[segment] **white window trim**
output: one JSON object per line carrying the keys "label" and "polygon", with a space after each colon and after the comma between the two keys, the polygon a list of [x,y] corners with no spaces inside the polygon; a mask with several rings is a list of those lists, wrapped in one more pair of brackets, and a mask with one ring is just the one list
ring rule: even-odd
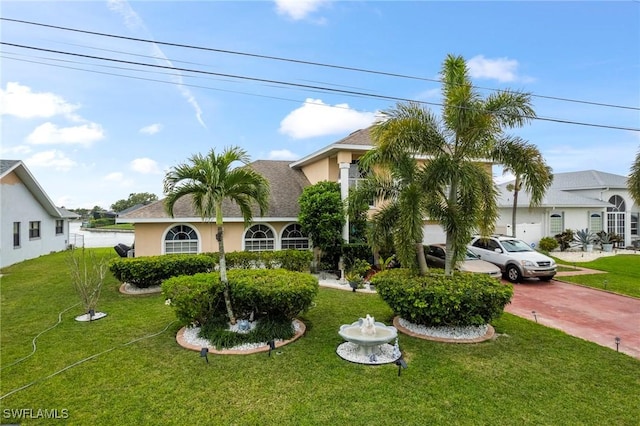
{"label": "white window trim", "polygon": [[[161,245],[161,252],[164,256],[166,253],[166,246],[165,242],[166,237],[170,230],[177,226],[187,226],[194,230],[198,238],[197,243],[197,254],[202,253],[202,237],[197,227],[190,223],[172,223],[165,229],[162,235],[160,243]],[[174,252],[170,254],[175,254]]]}
{"label": "white window trim", "polygon": [[273,250],[267,250],[272,251],[280,250],[280,244],[278,236],[279,235],[275,230],[275,229],[272,225],[268,223],[261,222],[259,223],[253,223],[243,231],[242,238],[241,250],[246,252],[246,243],[245,245],[247,233],[253,226],[262,225],[268,227],[271,231],[273,235],[274,245]]}

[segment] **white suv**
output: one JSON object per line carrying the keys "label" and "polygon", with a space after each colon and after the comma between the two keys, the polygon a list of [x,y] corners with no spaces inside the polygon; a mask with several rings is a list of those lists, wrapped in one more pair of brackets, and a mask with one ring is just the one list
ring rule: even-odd
{"label": "white suv", "polygon": [[524,278],[538,278],[543,281],[549,281],[556,275],[556,265],[553,259],[534,250],[524,241],[508,236],[498,236],[494,235],[489,237],[475,237],[471,242],[468,248],[482,259],[498,266],[505,275],[508,280],[514,283],[518,283]]}

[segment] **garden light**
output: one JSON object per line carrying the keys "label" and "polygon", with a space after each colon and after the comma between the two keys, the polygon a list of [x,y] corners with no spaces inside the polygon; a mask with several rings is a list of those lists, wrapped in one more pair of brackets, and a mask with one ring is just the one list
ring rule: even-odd
{"label": "garden light", "polygon": [[406,369],[407,368],[407,364],[405,360],[402,357],[395,361],[395,363],[398,367],[398,376],[402,375],[401,374],[402,369]]}
{"label": "garden light", "polygon": [[275,350],[276,346],[275,347],[275,342],[273,339],[268,342],[269,348],[269,356],[271,356],[271,351],[274,350]]}
{"label": "garden light", "polygon": [[621,339],[620,337],[615,337],[616,350],[618,353],[619,349],[619,346]]}
{"label": "garden light", "polygon": [[209,363],[208,358],[208,348],[206,347],[202,347],[200,351],[200,357],[206,358],[205,359],[205,360],[207,364]]}

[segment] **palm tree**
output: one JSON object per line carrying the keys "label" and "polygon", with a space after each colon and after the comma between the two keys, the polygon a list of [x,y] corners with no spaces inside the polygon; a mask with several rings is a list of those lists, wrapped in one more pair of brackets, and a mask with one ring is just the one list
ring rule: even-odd
{"label": "palm tree", "polygon": [[512,225],[512,235],[516,237],[516,225],[518,194],[523,189],[530,194],[530,208],[539,206],[543,199],[546,192],[550,186],[553,180],[553,173],[551,167],[548,166],[538,149],[534,146],[524,141],[519,138],[515,137],[510,144],[503,144],[499,146],[495,153],[495,159],[499,162],[506,163],[512,160],[510,166],[505,166],[503,170],[506,173],[510,172],[514,174],[515,180],[513,184],[506,185],[508,190],[513,192]]}
{"label": "palm tree", "polygon": [[634,162],[631,167],[630,174],[628,178],[628,186],[632,197],[633,197],[637,204],[640,204],[640,151],[638,151]]}
{"label": "palm tree", "polygon": [[424,205],[421,201],[421,194],[424,189],[420,184],[420,170],[414,156],[406,153],[399,153],[393,162],[387,162],[377,150],[371,150],[360,159],[360,166],[367,171],[367,176],[358,189],[350,193],[350,205],[359,203],[363,200],[376,199],[381,206],[372,217],[368,234],[368,239],[375,253],[392,243],[399,261],[406,267],[418,267],[422,274],[426,274],[428,270],[424,254],[423,243],[423,218],[427,212]]}
{"label": "palm tree", "polygon": [[[533,168],[529,165],[521,169],[518,165],[541,158],[537,156],[532,159],[523,156],[525,151],[516,147],[521,141],[504,133],[504,129],[522,126],[535,116],[528,93],[500,91],[483,98],[471,83],[465,61],[461,56],[448,55],[441,70],[443,99],[442,119],[438,119],[433,113],[418,103],[400,103],[393,109],[383,112],[387,119],[374,126],[371,132],[378,158],[389,164],[407,155],[419,156],[425,160],[420,167],[419,180],[424,190],[417,194],[414,203],[423,202],[429,218],[440,222],[446,232],[446,251],[445,274],[451,275],[455,263],[462,259],[473,233],[477,231],[487,236],[493,229],[498,215],[496,198],[497,192],[489,170],[478,159],[498,160],[507,167],[523,171],[523,178],[535,186],[537,181],[529,177]],[[413,240],[407,240],[406,244],[413,244]]]}
{"label": "palm tree", "polygon": [[222,203],[226,198],[239,206],[246,227],[253,219],[252,205],[256,203],[262,216],[268,207],[269,185],[267,180],[249,167],[231,167],[234,163],[239,162],[245,165],[249,164],[250,159],[246,151],[238,147],[228,147],[219,156],[212,148],[206,156],[195,154],[185,163],[179,164],[166,173],[164,180],[165,208],[169,215],[173,218],[173,208],[177,201],[185,196],[190,196],[193,207],[203,220],[215,220],[217,228],[216,238],[219,248],[219,265],[220,279],[224,288],[224,297],[227,314],[231,323],[235,324],[236,320],[232,307],[226,268]]}

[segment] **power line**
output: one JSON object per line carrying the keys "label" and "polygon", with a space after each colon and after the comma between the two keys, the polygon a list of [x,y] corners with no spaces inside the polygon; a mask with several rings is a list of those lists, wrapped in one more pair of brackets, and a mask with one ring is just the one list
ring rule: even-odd
{"label": "power line", "polygon": [[[427,105],[444,106],[440,103],[422,101],[386,95],[382,95],[356,91],[332,88],[268,79],[207,71],[138,62],[89,55],[71,52],[67,52],[31,46],[21,45],[13,43],[0,42],[0,44],[14,47],[45,52],[119,63],[184,72],[209,75],[278,85],[283,86],[288,86],[324,92],[337,93],[354,96],[359,96],[387,100],[406,102],[414,102]],[[531,116],[522,116],[520,117],[532,120],[536,120],[593,127],[640,132],[639,128],[626,127],[582,122],[547,117]]]}
{"label": "power line", "polygon": [[[177,43],[152,40],[79,29],[29,21],[0,17],[0,20],[61,30],[81,33],[146,43],[205,51],[257,58],[285,62],[351,71],[415,80],[442,83],[441,79],[433,79],[397,73],[373,70],[362,68],[323,63],[282,57],[221,49]],[[640,110],[640,108],[636,107],[589,101],[545,95],[531,94],[530,96],[538,98],[613,108],[635,110]],[[501,91],[500,89],[490,88],[474,85],[473,87],[478,89],[494,91]]]}

